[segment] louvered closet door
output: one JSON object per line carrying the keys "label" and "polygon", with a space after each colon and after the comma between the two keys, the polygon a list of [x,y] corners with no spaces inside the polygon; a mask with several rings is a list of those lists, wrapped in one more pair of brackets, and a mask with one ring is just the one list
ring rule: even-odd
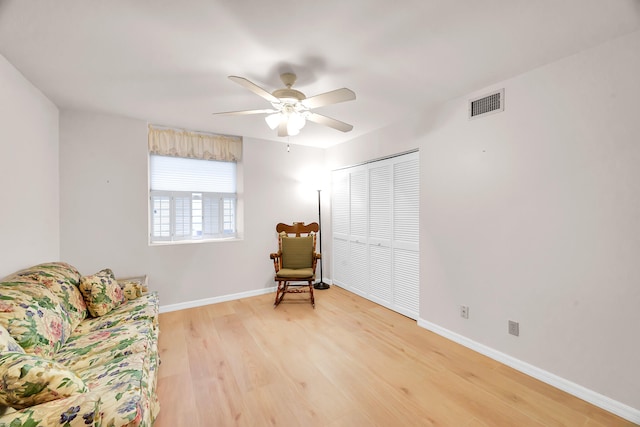
{"label": "louvered closet door", "polygon": [[367,237],[368,228],[367,223],[367,167],[357,167],[350,170],[350,224],[349,247],[349,278],[350,290],[362,296],[367,296],[369,292]]}
{"label": "louvered closet door", "polygon": [[393,170],[393,227],[394,231],[393,240],[393,270],[394,274],[393,293],[393,305],[397,311],[409,317],[417,319],[419,312],[419,166],[417,153],[413,153],[408,159],[394,163]]}
{"label": "louvered closet door", "polygon": [[349,171],[337,171],[332,174],[332,201],[331,205],[332,217],[332,277],[334,283],[342,287],[348,287],[349,265],[349,213],[350,209],[349,192]]}
{"label": "louvered closet door", "polygon": [[370,272],[369,270],[370,290],[370,299],[378,303],[389,307],[393,303],[392,292],[392,252],[391,248],[392,226],[392,192],[393,164],[389,161],[380,161],[372,164],[368,171],[369,187],[369,221],[368,238]]}
{"label": "louvered closet door", "polygon": [[333,220],[333,250],[332,254],[334,283],[362,296],[417,320],[419,313],[419,172],[418,153],[412,153],[364,165],[334,172],[332,200]]}

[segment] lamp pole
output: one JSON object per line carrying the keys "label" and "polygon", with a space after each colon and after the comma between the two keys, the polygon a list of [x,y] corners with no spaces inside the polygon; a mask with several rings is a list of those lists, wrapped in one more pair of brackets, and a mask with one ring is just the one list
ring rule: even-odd
{"label": "lamp pole", "polygon": [[[322,242],[321,219],[321,189],[317,189],[318,195],[318,207],[319,229],[319,235],[320,233],[319,242],[319,251],[322,256]],[[323,260],[321,256],[320,261],[320,281],[314,284],[314,289],[324,290],[325,289],[329,289],[330,285],[323,282],[323,272],[322,268],[323,264]]]}

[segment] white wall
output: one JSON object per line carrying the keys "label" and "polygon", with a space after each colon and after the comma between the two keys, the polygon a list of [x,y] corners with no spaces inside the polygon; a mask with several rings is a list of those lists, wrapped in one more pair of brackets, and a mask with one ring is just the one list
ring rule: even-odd
{"label": "white wall", "polygon": [[0,181],[3,201],[0,211],[0,277],[33,264],[59,259],[59,192],[58,169],[58,109],[36,88],[21,75],[4,57],[0,55]]}
{"label": "white wall", "polygon": [[317,193],[312,190],[302,191],[299,181],[306,171],[319,168],[324,160],[323,150],[293,145],[289,153],[283,143],[245,138],[242,166],[243,172],[244,239],[238,241],[160,246],[148,246],[148,219],[147,123],[139,120],[84,112],[62,111],[60,119],[61,197],[61,258],[87,274],[108,266],[119,276],[148,274],[151,288],[159,290],[161,305],[165,306],[269,288],[273,286],[273,266],[268,254],[277,250],[275,226],[278,222],[317,221]]}
{"label": "white wall", "polygon": [[[385,130],[359,140],[356,146],[349,143],[327,150],[327,162],[333,167],[419,146],[421,162],[421,202],[420,207],[421,287],[420,318],[590,389],[630,407],[640,409],[640,368],[638,364],[640,319],[640,73],[640,32],[624,37],[452,101],[436,111],[425,112],[392,129]],[[472,121],[467,120],[467,99],[504,86],[507,111]],[[520,321],[520,338],[507,335],[507,320]],[[470,319],[459,317],[459,305],[470,306]]]}

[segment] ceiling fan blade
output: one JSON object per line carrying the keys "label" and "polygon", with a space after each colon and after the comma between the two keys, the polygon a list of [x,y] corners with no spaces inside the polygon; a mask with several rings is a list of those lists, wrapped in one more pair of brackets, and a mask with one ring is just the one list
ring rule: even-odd
{"label": "ceiling fan blade", "polygon": [[310,109],[333,104],[339,103],[356,99],[355,93],[349,89],[345,88],[341,88],[336,90],[317,95],[304,99],[301,103],[305,106]]}
{"label": "ceiling fan blade", "polygon": [[233,111],[227,112],[211,113],[214,115],[242,115],[259,114],[263,114],[276,113],[277,111],[278,110],[270,109],[260,109],[258,110],[251,110]]}
{"label": "ceiling fan blade", "polygon": [[250,81],[245,78],[236,76],[228,76],[229,79],[233,81],[251,91],[265,99],[270,102],[275,102],[279,103],[281,101],[276,97],[272,95],[272,94]]}
{"label": "ceiling fan blade", "polygon": [[309,113],[306,118],[310,121],[333,128],[340,131],[344,132],[348,132],[352,130],[353,126],[344,122],[322,115],[315,113]]}

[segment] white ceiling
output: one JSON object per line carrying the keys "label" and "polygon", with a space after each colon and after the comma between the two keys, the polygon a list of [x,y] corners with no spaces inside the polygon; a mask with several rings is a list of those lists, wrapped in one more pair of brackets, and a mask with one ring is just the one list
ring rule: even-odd
{"label": "white ceiling", "polygon": [[593,46],[640,29],[640,0],[326,0],[108,0],[0,0],[0,53],[61,109],[78,109],[110,113],[142,119],[154,124],[283,141],[265,123],[262,116],[214,116],[212,112],[268,108],[268,102],[227,79],[228,74],[246,77],[269,91],[282,87],[278,74],[290,70],[298,75],[297,89],[310,96],[345,86],[356,92],[357,100],[320,108],[315,111],[355,125],[349,134],[310,123],[290,143],[327,147],[363,135],[411,114]]}

